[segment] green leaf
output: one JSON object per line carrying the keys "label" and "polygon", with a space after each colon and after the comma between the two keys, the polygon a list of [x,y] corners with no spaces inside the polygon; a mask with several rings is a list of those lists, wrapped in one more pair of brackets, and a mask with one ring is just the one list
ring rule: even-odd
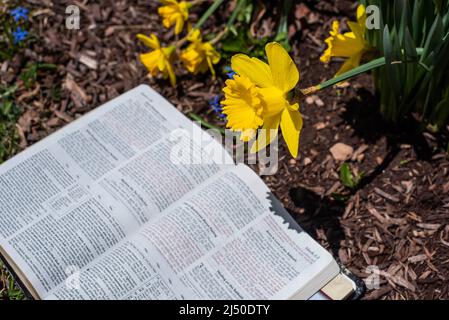
{"label": "green leaf", "polygon": [[345,202],[349,200],[350,196],[348,195],[341,194],[337,193],[332,193],[331,196],[337,201],[341,202]]}
{"label": "green leaf", "polygon": [[238,38],[236,39],[227,39],[222,42],[222,50],[225,51],[235,53],[239,52],[242,53],[249,53],[247,47],[247,46],[243,39]]}
{"label": "green leaf", "polygon": [[[379,67],[385,65],[385,58],[383,58],[385,57],[379,58],[355,68],[332,79],[326,81],[320,84],[315,87],[315,90],[321,90],[332,86],[349,79],[355,77],[355,76],[368,71]],[[303,93],[306,94],[304,91],[303,89]]]}
{"label": "green leaf", "polygon": [[443,38],[443,27],[441,19],[439,16],[437,16],[428,34],[426,42],[424,46],[424,51],[420,61],[422,61],[428,57],[433,51],[432,49],[437,45],[437,42],[440,42]]}
{"label": "green leaf", "polygon": [[233,35],[237,35],[237,33],[232,31],[235,31],[234,24],[235,19],[236,19],[242,10],[246,3],[246,0],[238,0],[237,5],[232,14],[229,20],[228,19],[227,28],[229,29],[235,34]]}
{"label": "green leaf", "polygon": [[437,11],[440,15],[442,13],[443,5],[443,0],[434,0],[434,3]]}
{"label": "green leaf", "polygon": [[435,108],[434,115],[433,113],[432,118],[438,126],[439,127],[443,127],[444,123],[448,122],[449,116],[449,88],[447,88],[443,99],[439,102]]}
{"label": "green leaf", "polygon": [[383,32],[383,51],[385,59],[386,64],[391,65],[391,63],[393,60],[393,54],[392,45],[391,41],[389,28],[388,25],[386,25]]}
{"label": "green leaf", "polygon": [[[418,61],[418,56],[414,42],[412,38],[408,27],[406,27],[404,33],[404,61]],[[416,78],[408,75],[414,74],[417,68],[415,64],[411,63],[407,63],[406,67],[405,84],[405,91],[406,95],[410,94],[416,83]]]}
{"label": "green leaf", "polygon": [[351,188],[351,189],[355,187],[355,184],[353,175],[348,164],[346,163],[345,163],[341,166],[340,171],[340,179],[342,183],[345,187]]}

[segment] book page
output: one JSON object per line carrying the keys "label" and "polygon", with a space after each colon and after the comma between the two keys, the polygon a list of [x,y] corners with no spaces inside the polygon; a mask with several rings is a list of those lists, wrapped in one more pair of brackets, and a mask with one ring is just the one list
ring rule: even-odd
{"label": "book page", "polygon": [[[235,168],[220,172],[213,178],[206,181],[167,210],[164,215],[146,223],[135,235],[127,238],[82,270],[77,280],[78,286],[61,285],[50,293],[47,299],[269,299],[308,298],[322,287],[338,273],[339,269],[329,253],[304,232],[289,228],[289,224],[280,216],[273,213],[268,198],[269,190],[260,178],[248,167],[240,165]],[[300,291],[306,287],[311,289],[307,292]]]}
{"label": "book page", "polygon": [[[201,163],[205,156],[201,147],[194,144],[189,136],[193,123],[184,116],[162,97],[147,86],[140,86],[104,105],[28,149],[4,164],[0,168],[0,247],[27,278],[40,297],[65,280],[71,273],[82,268],[138,229],[198,185],[222,169],[223,164],[210,161],[205,164],[174,164],[171,158],[173,147],[184,147],[191,151],[188,163]],[[185,126],[186,130],[179,132],[173,140],[173,132]],[[212,141],[215,146],[221,147],[220,143]]]}

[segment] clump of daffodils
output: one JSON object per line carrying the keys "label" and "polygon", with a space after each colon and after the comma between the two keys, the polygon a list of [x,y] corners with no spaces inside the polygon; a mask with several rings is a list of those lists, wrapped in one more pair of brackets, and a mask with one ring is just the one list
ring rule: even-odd
{"label": "clump of daffodils", "polygon": [[[267,147],[278,135],[280,130],[291,155],[296,158],[298,154],[300,135],[303,123],[298,103],[291,100],[291,93],[298,84],[300,76],[298,69],[286,50],[278,42],[267,43],[265,50],[268,63],[253,57],[242,54],[232,56],[229,77],[223,90],[223,100],[217,96],[211,103],[213,110],[225,120],[227,128],[240,134],[240,140],[252,143],[250,152],[255,153]],[[181,1],[175,0],[161,0],[162,5],[158,10],[165,28],[174,28],[174,41],[164,47],[154,33],[149,36],[141,34],[136,36],[151,50],[139,56],[151,76],[161,76],[169,79],[172,86],[176,85],[175,65],[182,65],[188,72],[195,74],[209,72],[215,77],[214,65],[218,64],[221,58],[214,45],[228,30],[226,29],[210,41],[205,41],[199,28],[207,18],[219,5],[211,6],[212,10],[208,10],[192,29],[188,20],[190,8],[195,4],[204,0]],[[303,96],[330,86],[346,76],[342,74],[359,66],[363,56],[370,48],[365,38],[366,22],[365,6],[361,5],[357,9],[357,22],[348,22],[350,32],[341,33],[339,21],[334,21],[329,36],[325,41],[328,47],[321,57],[321,62],[328,63],[333,56],[347,59],[335,76],[342,76],[315,86],[300,90]],[[187,24],[187,31],[183,32]]]}
{"label": "clump of daffodils", "polygon": [[346,59],[342,66],[336,74],[338,76],[360,65],[361,60],[363,56],[370,48],[365,39],[366,21],[366,13],[364,5],[359,5],[357,9],[357,22],[349,21],[348,26],[351,31],[344,33],[340,33],[340,25],[338,21],[333,22],[329,37],[325,41],[328,47],[320,59],[324,63],[328,63],[332,57],[341,57]]}
{"label": "clump of daffodils", "polygon": [[300,132],[302,127],[302,117],[300,113],[298,103],[290,103],[288,96],[289,92],[293,90],[299,81],[299,71],[286,50],[278,43],[273,42],[266,45],[265,51],[268,59],[268,64],[256,58],[242,54],[238,54],[232,57],[231,64],[232,69],[236,74],[232,79],[228,79],[223,90],[225,98],[221,103],[223,107],[223,112],[227,118],[227,127],[232,130],[241,133],[240,140],[247,141],[257,137],[251,148],[251,152],[257,152],[270,144],[277,135],[280,127],[285,141],[292,156],[297,158],[298,152]]}
{"label": "clump of daffodils", "polygon": [[[174,64],[179,60],[189,72],[195,75],[199,73],[204,73],[208,71],[215,77],[215,73],[214,66],[220,61],[221,57],[214,47],[212,42],[203,41],[201,33],[199,29],[194,28],[187,32],[184,38],[173,43],[165,47],[161,45],[159,40],[153,33],[149,37],[138,33],[137,38],[153,51],[139,55],[143,65],[147,68],[149,75],[154,76],[160,75],[164,78],[169,78],[172,86],[176,86],[176,76]],[[162,6],[158,8],[158,12],[161,17],[164,27],[171,28],[174,24],[174,34],[177,36],[183,32],[185,24],[188,23],[189,9],[193,6],[194,2],[190,2],[173,0],[162,0]],[[187,47],[182,48],[187,41]]]}

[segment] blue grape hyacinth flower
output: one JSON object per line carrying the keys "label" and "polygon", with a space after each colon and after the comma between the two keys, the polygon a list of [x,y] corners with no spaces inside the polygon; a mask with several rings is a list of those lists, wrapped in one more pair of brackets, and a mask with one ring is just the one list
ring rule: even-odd
{"label": "blue grape hyacinth flower", "polygon": [[18,27],[16,31],[12,32],[13,38],[14,36],[14,43],[16,44],[21,42],[27,37],[28,33],[28,31],[24,30],[20,27]]}
{"label": "blue grape hyacinth flower", "polygon": [[23,7],[18,7],[16,8],[11,10],[10,13],[11,15],[17,23],[20,19],[22,19],[26,21],[28,20],[28,14],[29,10]]}
{"label": "blue grape hyacinth flower", "polygon": [[218,95],[216,95],[213,99],[209,100],[209,104],[212,110],[217,114],[219,118],[224,119],[226,119],[226,115],[224,114],[223,113],[222,106],[220,102],[220,96]]}
{"label": "blue grape hyacinth flower", "polygon": [[231,67],[227,66],[224,68],[227,73],[225,74],[227,75],[229,79],[233,79],[235,74],[236,74]]}

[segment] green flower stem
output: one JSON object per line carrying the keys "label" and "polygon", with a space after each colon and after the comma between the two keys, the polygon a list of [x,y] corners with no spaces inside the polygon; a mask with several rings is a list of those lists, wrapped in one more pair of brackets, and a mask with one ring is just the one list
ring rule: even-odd
{"label": "green flower stem", "polygon": [[[335,85],[343,81],[347,80],[360,74],[385,65],[386,61],[385,57],[381,57],[371,61],[367,63],[357,67],[332,79],[326,81],[318,85],[303,89],[300,90],[303,95],[307,95],[318,91]],[[417,48],[417,54],[422,56],[423,52],[423,48]],[[394,61],[390,64],[401,63],[403,61]]]}
{"label": "green flower stem", "polygon": [[229,28],[226,26],[217,36],[210,41],[208,42],[213,45],[214,45],[220,41],[224,36],[226,36],[229,31]]}
{"label": "green flower stem", "polygon": [[215,0],[214,2],[209,8],[203,15],[197,23],[195,24],[194,29],[200,29],[201,27],[207,20],[218,8],[224,1],[225,0]]}
{"label": "green flower stem", "polygon": [[225,134],[225,130],[224,129],[209,123],[210,122],[205,121],[203,118],[196,114],[192,112],[188,113],[188,115],[191,119],[200,123],[201,125],[202,126],[206,128],[216,130],[220,132],[223,136]]}
{"label": "green flower stem", "polygon": [[245,0],[238,0],[236,7],[233,12],[229,20],[228,19],[227,28],[228,30],[233,24],[239,13],[242,8],[242,7],[245,2]]}
{"label": "green flower stem", "polygon": [[211,44],[214,45],[218,42],[224,37],[226,36],[231,29],[234,23],[234,22],[242,8],[242,7],[245,2],[245,0],[238,0],[236,7],[233,12],[228,21],[225,27],[215,38],[210,41]]}

